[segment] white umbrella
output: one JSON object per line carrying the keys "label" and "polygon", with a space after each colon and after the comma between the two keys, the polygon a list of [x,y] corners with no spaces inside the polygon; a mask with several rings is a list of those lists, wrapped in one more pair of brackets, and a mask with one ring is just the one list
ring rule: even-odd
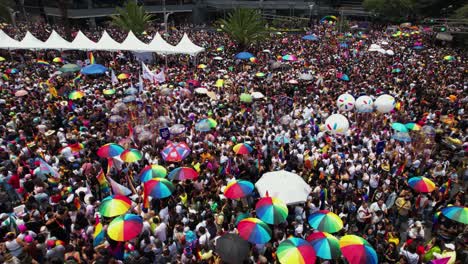
{"label": "white umbrella", "polygon": [[224,59],[223,58],[219,56],[217,56],[212,59],[216,60],[220,61]]}
{"label": "white umbrella", "polygon": [[207,94],[208,92],[208,90],[206,88],[200,87],[198,89],[197,87],[194,91],[196,92],[194,93],[203,94]]}
{"label": "white umbrella", "polygon": [[299,79],[309,81],[313,79],[313,76],[311,74],[307,73],[302,73],[301,75],[300,73]]}
{"label": "white umbrella", "polygon": [[395,53],[391,50],[387,50],[386,53],[388,55],[393,56],[394,54]]}
{"label": "white umbrella", "polygon": [[260,92],[252,92],[251,95],[254,99],[260,99],[266,97]]}
{"label": "white umbrella", "polygon": [[282,170],[280,171],[270,172],[263,174],[261,178],[255,183],[255,187],[256,187],[261,197],[266,197],[268,191],[268,196],[278,198],[283,201],[287,204],[295,204],[302,203],[306,201],[308,196],[312,189],[299,175],[286,171]]}

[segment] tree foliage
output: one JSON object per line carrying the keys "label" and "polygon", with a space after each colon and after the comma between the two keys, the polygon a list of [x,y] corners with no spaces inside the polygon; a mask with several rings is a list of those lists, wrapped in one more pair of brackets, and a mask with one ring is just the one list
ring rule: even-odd
{"label": "tree foliage", "polygon": [[231,39],[237,43],[239,49],[243,50],[253,44],[263,40],[268,36],[268,31],[265,26],[265,22],[259,12],[255,10],[249,9],[240,8],[235,10],[228,15],[227,19],[220,19],[218,22],[222,31],[229,35]]}
{"label": "tree foliage", "polygon": [[146,13],[142,6],[138,6],[138,4],[134,1],[130,0],[122,7],[117,7],[116,10],[118,14],[111,16],[112,20],[112,24],[126,31],[132,31],[136,36],[140,35],[144,32],[148,25],[152,20],[152,16]]}
{"label": "tree foliage", "polygon": [[372,12],[375,16],[385,20],[397,22],[401,22],[407,20],[415,14],[414,12],[415,8],[415,4],[414,0],[364,0],[363,5],[366,10]]}
{"label": "tree foliage", "polygon": [[0,21],[12,22],[11,19],[10,9],[14,8],[14,2],[11,0],[3,0],[5,1],[0,1]]}
{"label": "tree foliage", "polygon": [[465,4],[465,5],[457,9],[454,14],[453,17],[457,19],[468,19],[468,4]]}

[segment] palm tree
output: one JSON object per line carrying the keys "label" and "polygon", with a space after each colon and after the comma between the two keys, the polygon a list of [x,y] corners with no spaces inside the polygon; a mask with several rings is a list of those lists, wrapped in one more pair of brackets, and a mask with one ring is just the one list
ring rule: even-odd
{"label": "palm tree", "polygon": [[126,31],[133,31],[134,34],[138,36],[145,30],[149,22],[152,21],[152,16],[144,11],[143,7],[138,5],[134,0],[128,0],[123,8],[117,7],[116,10],[118,14],[111,16],[112,20],[112,24]]}
{"label": "palm tree", "polygon": [[220,19],[218,22],[222,31],[229,35],[231,39],[232,39],[237,43],[239,50],[244,50],[251,45],[263,40],[268,36],[268,32],[265,26],[265,22],[259,12],[255,10],[249,9],[240,8],[235,10],[228,15],[227,19]]}

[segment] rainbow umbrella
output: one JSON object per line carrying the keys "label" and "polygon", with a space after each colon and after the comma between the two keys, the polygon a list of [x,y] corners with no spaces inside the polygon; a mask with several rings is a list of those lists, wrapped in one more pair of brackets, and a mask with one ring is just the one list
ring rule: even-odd
{"label": "rainbow umbrella", "polygon": [[253,149],[249,144],[245,143],[238,143],[240,144],[236,144],[233,148],[233,151],[237,154],[243,155],[251,153],[253,150]]}
{"label": "rainbow umbrella", "polygon": [[261,198],[256,204],[255,210],[256,214],[260,219],[269,224],[277,224],[281,223],[285,221],[288,215],[288,209],[285,203],[281,200],[277,198],[273,197],[267,197]]}
{"label": "rainbow umbrella", "polygon": [[8,74],[4,73],[2,75],[2,79],[6,80],[5,81],[9,80],[9,78]]}
{"label": "rainbow umbrella", "polygon": [[183,143],[171,143],[166,146],[161,152],[161,154],[164,160],[170,162],[179,162],[186,158],[190,153],[191,151],[187,144],[182,142]]}
{"label": "rainbow umbrella", "polygon": [[442,211],[437,211],[439,212],[434,213],[432,221],[433,221],[433,224],[436,224],[439,220],[441,212]]}
{"label": "rainbow umbrella", "polygon": [[85,96],[84,92],[80,91],[75,91],[77,90],[70,92],[68,96],[70,98],[68,99],[75,100],[79,99]]}
{"label": "rainbow umbrella", "polygon": [[263,77],[266,75],[264,74],[266,73],[258,72],[254,75],[257,77]]}
{"label": "rainbow umbrella", "polygon": [[399,68],[394,68],[396,69],[392,69],[391,73],[400,73],[401,71],[401,69]]}
{"label": "rainbow umbrella", "polygon": [[413,123],[407,123],[405,124],[406,128],[407,128],[413,131],[418,131],[422,129],[421,125],[411,122]]}
{"label": "rainbow umbrella", "polygon": [[296,237],[292,237],[280,243],[277,249],[276,254],[278,259],[281,264],[314,264],[316,261],[316,253],[314,249],[306,240]]}
{"label": "rainbow umbrella", "polygon": [[18,69],[14,68],[13,68],[6,70],[6,73],[11,74],[15,74],[19,72]]}
{"label": "rainbow umbrella", "polygon": [[231,199],[237,199],[245,197],[252,193],[254,186],[251,182],[243,180],[233,180],[225,187],[224,192],[224,196]]}
{"label": "rainbow umbrella", "polygon": [[306,239],[312,246],[315,250],[317,256],[323,259],[335,259],[340,258],[341,254],[339,242],[337,238],[330,234],[325,232],[317,232],[309,235]]}
{"label": "rainbow umbrella", "polygon": [[141,217],[137,215],[131,214],[125,214],[114,219],[109,225],[107,229],[107,233],[109,237],[113,240],[118,241],[127,241],[132,239],[138,236],[142,230],[143,226],[143,221]]}
{"label": "rainbow umbrella", "polygon": [[270,240],[272,232],[266,223],[257,218],[247,218],[242,220],[238,223],[237,227],[239,234],[239,236],[248,241],[255,244],[264,244]]}
{"label": "rainbow umbrella", "polygon": [[98,149],[97,154],[100,157],[107,158],[119,156],[123,151],[124,153],[124,148],[121,146],[115,143],[109,143],[102,146]]}
{"label": "rainbow umbrella", "polygon": [[203,69],[207,68],[207,65],[203,64],[200,64],[196,67],[199,69]]}
{"label": "rainbow umbrella", "polygon": [[143,183],[154,178],[164,178],[167,174],[167,170],[163,167],[164,166],[152,164],[154,165],[149,165],[143,168],[138,175],[141,182]]}
{"label": "rainbow umbrella", "polygon": [[190,179],[191,180],[196,180],[194,179],[198,178],[198,172],[193,169],[194,168],[186,167],[180,167],[173,170],[169,173],[168,178],[172,180],[186,180]]}
{"label": "rainbow umbrella", "polygon": [[341,80],[345,81],[349,81],[350,79],[348,75],[343,73],[337,73],[336,76],[338,78]]}
{"label": "rainbow umbrella", "polygon": [[297,61],[297,57],[293,55],[291,55],[287,54],[289,55],[284,55],[282,58],[282,60],[287,61]]}
{"label": "rainbow umbrella", "polygon": [[249,61],[253,63],[257,63],[258,61],[256,57],[252,57],[248,59],[250,60]]}
{"label": "rainbow umbrella", "polygon": [[404,124],[396,122],[394,123],[392,123],[391,126],[393,129],[399,132],[408,132],[408,129]]}
{"label": "rainbow umbrella", "polygon": [[252,103],[253,101],[253,96],[250,94],[246,93],[242,93],[239,98],[240,98],[240,101],[243,102],[248,103]]}
{"label": "rainbow umbrella", "polygon": [[69,144],[68,147],[70,148],[72,152],[80,152],[83,148],[84,150],[84,144],[80,143],[76,143],[72,144]]}
{"label": "rainbow umbrella", "polygon": [[435,188],[435,184],[429,179],[423,176],[416,176],[418,177],[413,177],[408,180],[408,184],[409,184],[411,188],[418,192],[423,193],[428,193],[432,192]]}
{"label": "rainbow umbrella", "polygon": [[53,60],[53,62],[58,63],[63,63],[63,59],[60,57],[55,57]]}
{"label": "rainbow umbrella", "polygon": [[455,58],[454,56],[446,55],[448,56],[444,56],[444,60],[448,61],[452,61],[456,59]]}
{"label": "rainbow umbrella", "polygon": [[464,224],[468,224],[468,207],[456,206],[449,206],[447,207],[442,209],[441,212],[444,216],[450,219]]}
{"label": "rainbow umbrella", "polygon": [[203,132],[207,132],[216,127],[217,126],[217,122],[214,119],[210,118],[204,118],[206,119],[202,119],[195,124],[195,129],[198,131]]}
{"label": "rainbow umbrella", "polygon": [[378,264],[378,259],[377,255],[375,251],[369,243],[364,239],[358,236],[354,235],[345,235],[340,239],[339,244],[343,255],[350,264]]}
{"label": "rainbow umbrella", "polygon": [[315,229],[316,229],[323,232],[334,233],[340,231],[343,227],[343,223],[340,217],[332,212],[331,212],[327,210],[321,210],[314,213],[309,216],[308,221],[309,225]]}
{"label": "rainbow umbrella", "polygon": [[0,56],[0,62],[2,62],[6,60],[4,57]]}
{"label": "rainbow umbrella", "polygon": [[120,74],[116,77],[120,80],[128,79],[130,76],[131,75],[126,73],[122,73]]}
{"label": "rainbow umbrella", "polygon": [[115,94],[116,90],[115,92],[115,89],[104,89],[103,92],[104,95],[111,95]]}
{"label": "rainbow umbrella", "polygon": [[136,162],[142,159],[142,154],[139,150],[135,149],[129,149],[124,151],[123,151],[120,156],[121,159],[125,162],[129,163]]}
{"label": "rainbow umbrella", "polygon": [[40,60],[40,59],[36,61],[37,64],[45,66],[50,66],[50,63],[44,60]]}
{"label": "rainbow umbrella", "polygon": [[130,209],[131,205],[131,201],[128,197],[121,195],[112,195],[103,199],[99,208],[99,212],[102,216],[109,217],[113,217],[118,216],[124,214]]}
{"label": "rainbow umbrella", "polygon": [[162,178],[152,178],[144,183],[144,187],[145,193],[146,194],[154,198],[165,198],[171,195],[175,188],[171,182],[166,179]]}

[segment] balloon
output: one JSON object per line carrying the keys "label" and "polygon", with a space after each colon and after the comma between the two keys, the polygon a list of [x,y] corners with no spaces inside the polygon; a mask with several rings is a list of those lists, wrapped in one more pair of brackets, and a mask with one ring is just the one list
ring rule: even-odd
{"label": "balloon", "polygon": [[345,111],[349,111],[353,109],[355,104],[355,100],[353,96],[349,94],[343,94],[339,96],[337,100],[337,105],[339,109]]}
{"label": "balloon", "polygon": [[357,111],[363,113],[372,112],[373,110],[373,106],[374,104],[372,98],[368,96],[361,96],[356,100],[355,105]]}
{"label": "balloon", "polygon": [[349,128],[349,124],[348,119],[344,116],[340,114],[333,114],[326,119],[325,123],[325,127],[327,131],[333,134],[344,134]]}
{"label": "balloon", "polygon": [[385,94],[380,96],[375,100],[374,104],[375,106],[377,111],[381,113],[387,113],[393,110],[395,106],[396,103],[395,98],[389,95]]}

